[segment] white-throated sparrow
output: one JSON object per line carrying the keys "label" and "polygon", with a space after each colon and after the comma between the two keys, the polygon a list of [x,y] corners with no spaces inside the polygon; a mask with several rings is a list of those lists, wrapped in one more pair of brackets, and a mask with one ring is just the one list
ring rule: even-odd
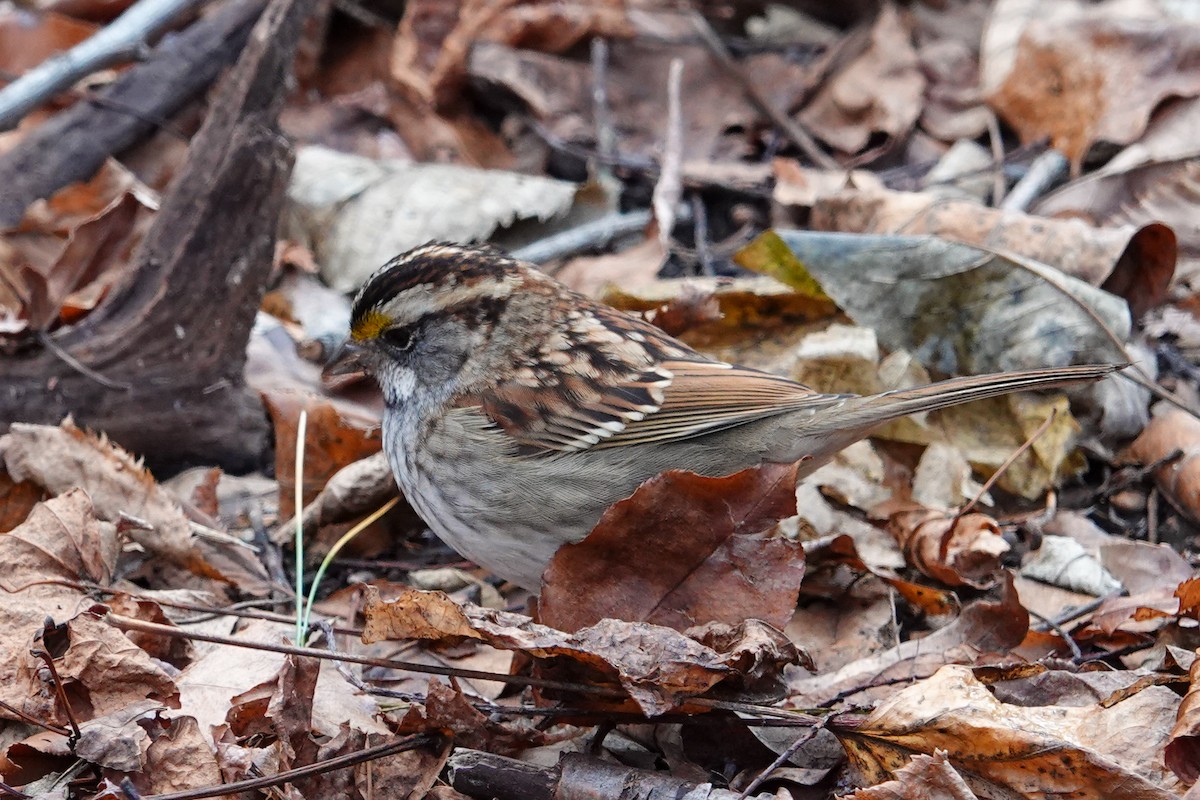
{"label": "white-throated sparrow", "polygon": [[629,495],[644,481],[670,468],[711,476],[725,475],[765,462],[804,462],[800,474],[808,474],[842,449],[893,418],[1025,389],[1057,386],[1104,377],[1111,366],[1077,366],[962,378],[867,397],[821,394],[786,378],[709,359],[648,323],[574,293],[536,269],[490,249],[433,243],[396,257],[368,279],[353,302],[351,335],[380,384],[386,403],[382,441],[401,489],[432,530],[456,550],[502,577],[536,591],[541,573],[559,546],[585,538],[608,506]]}

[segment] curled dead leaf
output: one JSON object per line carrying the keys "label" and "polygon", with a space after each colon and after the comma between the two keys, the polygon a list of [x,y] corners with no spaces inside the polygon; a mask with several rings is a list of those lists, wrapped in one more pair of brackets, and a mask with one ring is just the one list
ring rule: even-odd
{"label": "curled dead leaf", "polygon": [[882,704],[861,726],[845,729],[831,728],[841,741],[863,783],[870,785],[893,778],[917,754],[931,755],[942,750],[977,795],[989,797],[1103,797],[1112,800],[1170,800],[1177,783],[1162,764],[1160,753],[1177,700],[1166,687],[1151,687],[1109,709],[1097,704],[1079,707],[1010,705],[1001,702],[964,666],[945,666],[930,678],[900,692]]}
{"label": "curled dead leaf", "polygon": [[1180,780],[1190,784],[1200,780],[1200,658],[1193,662],[1189,672],[1190,686],[1178,709],[1175,724],[1171,731],[1164,755],[1166,764]]}
{"label": "curled dead leaf", "polygon": [[89,495],[99,518],[117,523],[125,514],[147,523],[148,529],[130,525],[128,535],[149,552],[163,557],[199,575],[220,578],[220,573],[208,562],[197,548],[192,526],[174,497],[158,485],[151,473],[130,454],[106,438],[81,430],[69,418],[57,427],[15,423],[0,440],[0,453],[9,474],[16,480],[30,480],[56,496],[80,486]]}
{"label": "curled dead leaf", "polygon": [[994,585],[1002,568],[1002,561],[1011,548],[1000,534],[999,524],[986,514],[972,513],[960,516],[945,511],[917,506],[893,509],[888,516],[888,525],[910,564],[924,574],[951,586],[967,585],[976,588],[986,588]]}
{"label": "curled dead leaf", "polygon": [[1155,464],[1180,451],[1180,457],[1160,465],[1154,472],[1155,483],[1172,504],[1193,521],[1200,521],[1200,453],[1200,420],[1182,410],[1172,408],[1152,418],[1141,434],[1124,453],[1123,459],[1146,465]]}

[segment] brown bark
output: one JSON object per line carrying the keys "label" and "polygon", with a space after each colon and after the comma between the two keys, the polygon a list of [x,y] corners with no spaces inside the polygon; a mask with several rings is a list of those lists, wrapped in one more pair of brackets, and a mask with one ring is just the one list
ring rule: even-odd
{"label": "brown bark", "polygon": [[[0,434],[14,421],[55,423],[70,412],[81,425],[105,432],[128,449],[147,456],[154,467],[171,468],[190,463],[215,463],[235,471],[260,465],[269,442],[267,420],[259,399],[246,388],[243,373],[246,343],[272,261],[276,227],[292,162],[291,148],[276,128],[301,30],[314,0],[272,0],[239,60],[214,97],[208,117],[192,143],[187,162],[169,192],[124,281],[82,323],[53,333],[54,348],[41,347],[0,360]],[[69,363],[81,363],[91,375]]]}

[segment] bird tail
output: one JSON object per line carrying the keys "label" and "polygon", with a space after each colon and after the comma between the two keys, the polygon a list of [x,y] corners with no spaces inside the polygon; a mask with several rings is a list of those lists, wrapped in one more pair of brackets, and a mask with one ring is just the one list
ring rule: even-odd
{"label": "bird tail", "polygon": [[1126,365],[1082,365],[1057,368],[1037,369],[955,378],[915,388],[895,390],[851,400],[837,412],[836,427],[843,429],[871,430],[894,419],[910,414],[935,410],[973,401],[1026,390],[1062,387],[1101,379]]}

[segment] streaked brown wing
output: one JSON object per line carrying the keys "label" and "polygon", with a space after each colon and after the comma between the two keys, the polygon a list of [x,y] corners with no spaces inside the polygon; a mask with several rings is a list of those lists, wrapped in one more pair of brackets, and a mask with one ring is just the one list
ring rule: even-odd
{"label": "streaked brown wing", "polygon": [[801,408],[822,408],[842,401],[840,396],[822,395],[782,377],[709,360],[647,322],[580,298],[583,302],[567,310],[552,334],[514,365],[513,377],[493,387],[485,396],[466,400],[477,404],[527,452],[564,452],[686,438]]}
{"label": "streaked brown wing", "polygon": [[[605,388],[591,382],[565,383],[563,392],[543,387],[507,385],[483,401],[484,411],[501,426],[526,450],[562,452],[684,439],[787,412],[808,408],[813,411],[842,403],[844,396],[819,394],[786,378],[717,362],[668,360],[649,370]],[[576,399],[570,405],[558,402],[565,395]]]}
{"label": "streaked brown wing", "polygon": [[639,420],[628,423],[623,430],[601,441],[596,447],[605,447],[684,439],[760,419],[803,409],[817,410],[841,404],[847,396],[821,394],[786,378],[748,368],[707,361],[667,361],[661,366],[672,373],[672,381],[665,389],[663,402],[658,411]]}

